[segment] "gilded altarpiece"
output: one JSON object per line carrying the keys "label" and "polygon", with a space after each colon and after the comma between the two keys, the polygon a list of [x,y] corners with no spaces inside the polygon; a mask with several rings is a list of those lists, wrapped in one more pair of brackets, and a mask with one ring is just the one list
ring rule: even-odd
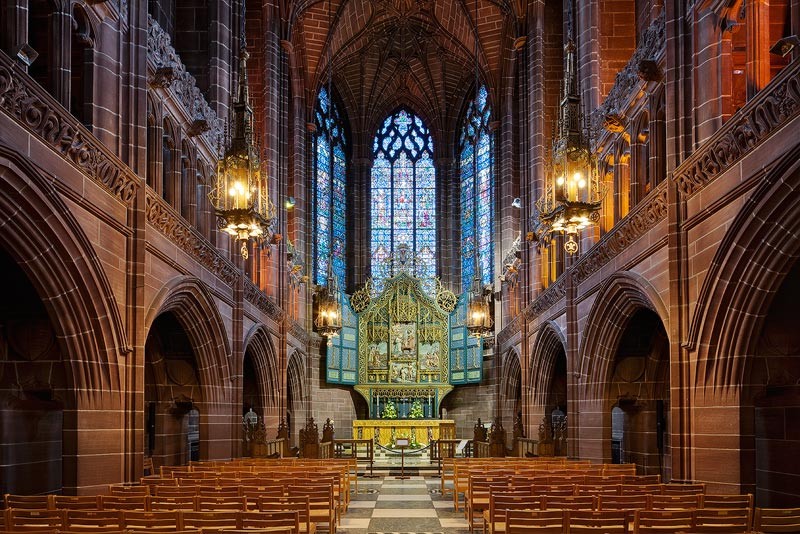
{"label": "gilded altarpiece", "polygon": [[417,401],[421,406],[425,418],[438,417],[438,407],[442,399],[452,388],[450,381],[450,314],[454,300],[451,293],[437,285],[435,299],[425,293],[420,280],[402,271],[398,275],[386,280],[383,291],[373,298],[363,300],[367,303],[358,314],[358,384],[355,388],[369,403],[371,419],[382,417],[382,409],[392,402],[398,410],[397,418],[409,417],[409,408]]}

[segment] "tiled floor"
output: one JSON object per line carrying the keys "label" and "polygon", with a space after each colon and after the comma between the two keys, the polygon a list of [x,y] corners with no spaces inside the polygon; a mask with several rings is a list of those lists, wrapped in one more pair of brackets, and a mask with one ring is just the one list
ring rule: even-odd
{"label": "tiled floor", "polygon": [[353,496],[348,511],[342,519],[339,530],[343,534],[402,533],[423,533],[462,534],[468,532],[467,523],[464,517],[463,510],[458,512],[453,511],[451,495],[443,496],[439,494],[440,482],[438,478],[423,476],[413,476],[406,480],[400,480],[388,475],[383,478],[358,479],[359,493]]}

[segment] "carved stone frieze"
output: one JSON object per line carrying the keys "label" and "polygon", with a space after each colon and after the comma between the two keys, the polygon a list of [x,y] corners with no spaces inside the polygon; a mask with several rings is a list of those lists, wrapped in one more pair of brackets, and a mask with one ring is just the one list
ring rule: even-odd
{"label": "carved stone frieze", "polygon": [[268,316],[277,322],[282,322],[285,318],[285,312],[253,282],[249,278],[245,278],[244,291],[245,300],[251,303]]}
{"label": "carved stone frieze", "polygon": [[[190,118],[187,128],[190,135],[197,135],[202,134],[212,146],[216,147],[223,134],[223,124],[206,100],[197,86],[195,78],[189,73],[171,43],[171,38],[149,14],[148,17],[148,32],[147,36],[148,62],[152,64],[155,71],[149,82],[152,87],[161,87],[168,88],[182,105]],[[198,125],[203,125],[201,129]]]}
{"label": "carved stone frieze", "polygon": [[620,224],[616,226],[583,256],[579,260],[571,269],[571,275],[575,283],[579,284],[628,247],[667,216],[668,204],[666,182],[662,182],[658,187],[623,220]]}
{"label": "carved stone frieze", "polygon": [[311,340],[311,336],[310,335],[305,328],[296,321],[291,321],[290,326],[290,331],[291,335],[301,342],[304,346],[308,346]]}
{"label": "carved stone frieze", "polygon": [[145,211],[147,222],[166,236],[180,248],[209,270],[213,274],[228,285],[232,285],[240,274],[240,270],[218,250],[167,205],[165,201],[149,189],[146,193]]}
{"label": "carved stone frieze", "polygon": [[521,319],[522,315],[516,315],[496,336],[496,345],[502,349],[508,341],[520,332],[522,323]]}
{"label": "carved stone frieze", "polygon": [[728,169],[783,126],[800,114],[800,64],[796,61],[786,67],[772,82],[769,86],[758,94],[724,124],[722,128],[709,139],[677,168],[673,177],[683,195],[691,196],[698,192],[708,183]]}
{"label": "carved stone frieze", "polygon": [[565,296],[566,292],[566,273],[557,279],[556,282],[551,285],[543,292],[524,310],[523,314],[527,320],[532,320],[540,315],[555,304]]}
{"label": "carved stone frieze", "polygon": [[[634,51],[631,58],[623,69],[616,75],[615,82],[608,95],[601,105],[591,113],[591,124],[593,132],[598,133],[603,129],[607,117],[624,117],[626,108],[632,96],[638,92],[637,88],[641,83],[640,69],[642,64],[649,65],[654,62],[657,70],[658,66],[657,58],[662,57],[666,42],[665,25],[665,16],[663,12],[647,29],[643,35],[639,45]],[[653,74],[650,69],[646,74]]]}
{"label": "carved stone frieze", "polygon": [[109,151],[99,142],[66,110],[57,103],[38,86],[27,74],[23,72],[4,54],[0,52],[0,107],[68,161],[127,205],[132,203],[139,183],[138,179]]}

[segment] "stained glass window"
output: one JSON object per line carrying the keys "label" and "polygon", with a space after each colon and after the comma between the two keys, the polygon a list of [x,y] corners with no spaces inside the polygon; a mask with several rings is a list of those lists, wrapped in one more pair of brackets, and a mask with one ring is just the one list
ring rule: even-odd
{"label": "stained glass window", "polygon": [[493,234],[494,224],[494,172],[493,139],[489,126],[491,114],[486,87],[481,85],[476,99],[471,102],[466,113],[460,135],[460,154],[461,206],[462,218],[461,222],[462,238],[462,285],[464,292],[469,289],[475,274],[475,248],[477,244],[483,284],[491,284],[493,280],[494,256]]}
{"label": "stained glass window", "polygon": [[396,255],[400,246],[405,244],[413,257],[412,274],[431,281],[436,274],[436,180],[433,159],[433,141],[428,128],[421,119],[408,109],[400,109],[388,117],[381,126],[373,142],[373,164],[371,174],[371,273],[377,291],[382,288],[383,282],[391,273],[387,262],[388,258]]}
{"label": "stained glass window", "polygon": [[340,287],[344,287],[346,270],[346,162],[345,151],[346,141],[341,113],[324,86],[320,91],[315,112],[315,123],[317,128],[314,136],[315,148],[314,168],[315,184],[314,202],[315,206],[314,272],[315,282],[319,285],[325,285],[328,271],[328,262],[332,259],[334,272],[338,278]]}

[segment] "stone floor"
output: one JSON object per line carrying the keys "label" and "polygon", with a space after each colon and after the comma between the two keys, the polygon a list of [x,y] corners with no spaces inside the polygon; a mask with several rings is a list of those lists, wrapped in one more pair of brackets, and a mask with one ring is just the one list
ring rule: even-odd
{"label": "stone floor", "polygon": [[458,512],[453,511],[452,495],[441,496],[440,491],[440,480],[429,475],[413,476],[405,480],[399,480],[385,473],[381,478],[358,478],[358,494],[353,495],[349,509],[342,519],[338,532],[350,534],[396,533],[429,533],[460,534],[468,532],[467,523],[462,510]]}

